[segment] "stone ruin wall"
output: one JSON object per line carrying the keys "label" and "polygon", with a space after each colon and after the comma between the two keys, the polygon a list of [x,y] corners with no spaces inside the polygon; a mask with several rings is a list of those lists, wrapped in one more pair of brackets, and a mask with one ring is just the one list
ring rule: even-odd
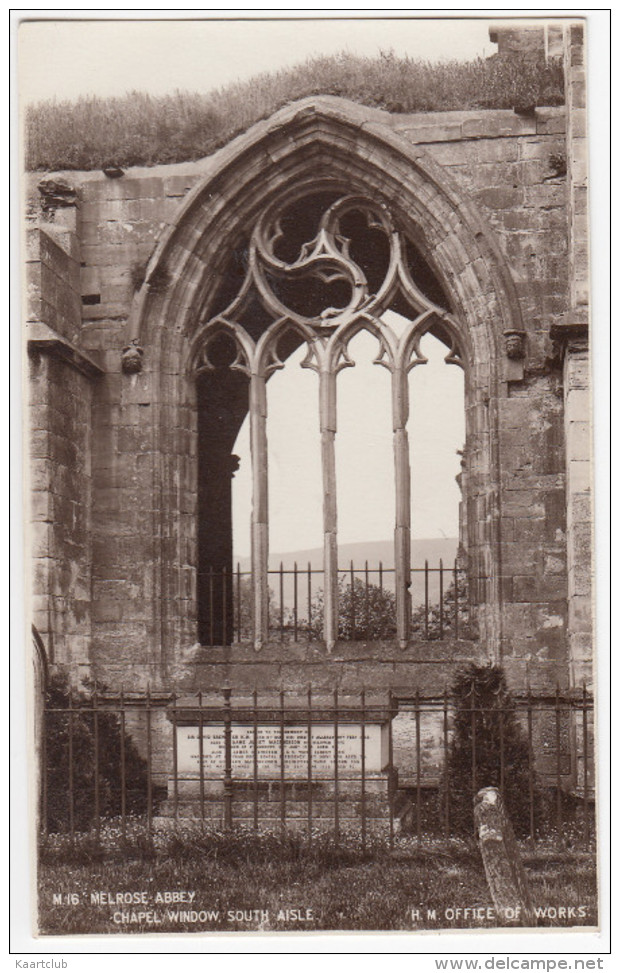
{"label": "stone ruin wall", "polygon": [[[176,685],[187,688],[277,686],[357,689],[361,687],[437,689],[460,658],[472,658],[471,646],[460,644],[413,645],[403,653],[389,646],[342,645],[328,660],[318,647],[270,647],[260,654],[239,648],[197,649],[190,633],[195,630],[195,415],[180,409],[170,433],[185,452],[184,483],[158,483],[160,504],[181,504],[185,535],[162,538],[153,499],[157,462],[147,416],[157,395],[165,396],[166,374],[153,389],[150,374],[123,375],[121,360],[132,302],[161,231],[175,223],[188,192],[203,180],[207,161],[129,170],[120,179],[89,171],[30,175],[27,266],[31,396],[33,585],[32,615],[53,665],[96,676],[112,688]],[[505,335],[497,335],[501,360],[498,429],[501,464],[501,656],[513,686],[577,685],[591,678],[589,458],[587,324],[586,188],[582,49],[577,34],[569,30],[566,41],[568,108],[541,108],[526,116],[505,110],[391,116],[370,108],[356,112],[415,145],[440,166],[465,199],[471,200],[491,229],[510,269],[524,327],[522,358],[507,356]],[[151,607],[156,597],[169,599],[180,622],[170,631],[166,660],[159,655],[161,638]],[[173,546],[180,563],[174,578],[158,577],[157,558],[141,556],[150,540]],[[483,644],[474,653],[481,660],[490,657]],[[482,516],[475,507],[466,511],[468,519]]]}

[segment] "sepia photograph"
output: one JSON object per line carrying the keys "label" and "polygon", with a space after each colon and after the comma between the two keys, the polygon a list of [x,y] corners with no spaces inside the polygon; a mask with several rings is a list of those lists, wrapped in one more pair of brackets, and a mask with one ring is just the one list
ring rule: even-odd
{"label": "sepia photograph", "polygon": [[387,17],[263,17],[118,20],[105,10],[101,19],[23,18],[17,29],[20,144],[25,507],[32,848],[36,902],[32,933],[53,946],[54,937],[359,932],[503,932],[509,950],[518,933],[597,931],[600,927],[597,864],[599,763],[595,728],[596,670],[593,617],[593,537],[587,102],[588,29],[586,17]]}

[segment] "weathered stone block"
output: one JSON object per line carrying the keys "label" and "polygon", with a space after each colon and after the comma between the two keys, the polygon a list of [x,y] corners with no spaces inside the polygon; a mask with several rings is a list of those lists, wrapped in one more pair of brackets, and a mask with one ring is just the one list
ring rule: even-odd
{"label": "weathered stone block", "polygon": [[510,518],[516,518],[523,519],[527,518],[538,519],[545,516],[545,505],[544,498],[533,496],[531,491],[526,489],[508,489],[504,494],[502,502],[502,514]]}
{"label": "weathered stone block", "polygon": [[588,521],[581,523],[573,523],[571,528],[570,539],[570,546],[571,562],[576,562],[585,567],[589,568],[591,559],[592,529],[592,524]]}
{"label": "weathered stone block", "polygon": [[568,467],[567,486],[569,501],[576,494],[584,493],[589,491],[591,487],[591,465],[589,460],[569,460]]}
{"label": "weathered stone block", "polygon": [[480,190],[476,195],[478,202],[491,210],[510,209],[516,209],[520,207],[524,204],[524,197],[522,188],[492,188]]}
{"label": "weathered stone block", "polygon": [[591,452],[590,423],[584,418],[583,420],[569,421],[566,426],[566,453],[569,461],[590,461]]}
{"label": "weathered stone block", "polygon": [[83,305],[82,316],[83,322],[111,319],[117,318],[126,321],[130,310],[130,301],[121,302],[109,302],[105,304],[93,305]]}
{"label": "weathered stone block", "polygon": [[563,134],[566,130],[566,119],[563,107],[556,114],[552,114],[550,109],[538,109],[536,115],[536,133],[540,135]]}
{"label": "weathered stone block", "polygon": [[592,519],[592,504],[589,492],[575,493],[571,498],[571,502],[567,506],[567,523],[571,526],[577,523],[590,523]]}
{"label": "weathered stone block", "polygon": [[529,117],[520,116],[511,111],[501,110],[495,112],[464,120],[462,126],[462,138],[500,137],[532,134],[536,133],[536,120]]}
{"label": "weathered stone block", "polygon": [[[593,658],[593,639],[591,631],[573,632],[569,636],[571,659],[574,664],[589,662],[591,663]],[[577,678],[573,681],[575,685],[579,685],[583,679],[583,674],[581,678]]]}
{"label": "weathered stone block", "polygon": [[567,586],[566,577],[562,575],[551,575],[544,577],[526,576],[513,578],[513,594],[516,602],[541,603],[560,601],[565,600],[567,595]]}
{"label": "weathered stone block", "polygon": [[543,569],[545,574],[566,574],[566,560],[563,554],[545,553],[544,556]]}
{"label": "weathered stone block", "polygon": [[54,544],[54,533],[53,524],[45,522],[33,524],[31,539],[31,549],[33,558],[50,557],[53,555],[55,549]]}
{"label": "weathered stone block", "polygon": [[592,633],[593,616],[591,596],[591,585],[589,585],[583,594],[573,594],[569,602],[569,611],[570,627],[571,633]]}
{"label": "weathered stone block", "polygon": [[167,197],[182,198],[186,196],[197,184],[202,177],[199,173],[183,175],[172,175],[163,179],[164,192]]}
{"label": "weathered stone block", "polygon": [[144,175],[134,178],[125,176],[120,179],[109,179],[105,177],[100,177],[96,179],[90,179],[82,184],[80,191],[80,196],[84,203],[105,200],[117,200],[161,197],[163,193],[163,179]]}
{"label": "weathered stone block", "polygon": [[527,539],[523,538],[519,538],[515,543],[504,543],[502,546],[502,569],[508,574],[524,574],[535,573],[541,562],[541,554],[537,547]]}

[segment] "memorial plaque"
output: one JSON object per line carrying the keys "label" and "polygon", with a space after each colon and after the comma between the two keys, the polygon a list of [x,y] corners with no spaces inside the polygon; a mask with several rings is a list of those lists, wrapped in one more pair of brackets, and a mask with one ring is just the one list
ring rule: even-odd
{"label": "memorial plaque", "polygon": [[[308,747],[308,727],[304,725],[287,725],[281,730],[280,726],[260,724],[256,729],[256,760],[258,777],[271,777],[280,775],[283,760],[286,778],[308,779],[309,761],[313,777],[330,777],[334,773],[336,745],[336,733],[334,724],[312,725],[311,730],[311,753]],[[252,778],[254,774],[255,729],[253,725],[231,724],[231,761],[233,777]],[[337,729],[339,775],[362,774],[362,727],[353,725],[341,725]],[[203,772],[206,777],[223,775],[225,768],[225,741],[224,724],[203,725]],[[388,764],[388,727],[374,724],[365,726],[365,752],[364,767],[366,773],[381,772]],[[177,730],[177,764],[179,773],[200,773],[200,727],[180,726]]]}

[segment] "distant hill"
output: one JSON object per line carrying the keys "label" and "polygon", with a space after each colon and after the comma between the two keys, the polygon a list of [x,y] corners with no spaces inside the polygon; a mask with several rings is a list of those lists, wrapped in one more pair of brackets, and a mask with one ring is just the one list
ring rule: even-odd
{"label": "distant hill", "polygon": [[[379,583],[379,564],[383,569],[383,587],[394,590],[394,546],[392,540],[359,542],[339,545],[339,569],[348,574],[352,561],[357,577],[364,578],[365,562],[368,562],[369,581],[375,584]],[[445,569],[444,584],[445,589],[450,582],[447,572],[453,568],[458,546],[458,538],[430,538],[426,539],[412,539],[411,564],[415,571],[412,576],[412,600],[414,607],[424,601],[424,565],[426,560],[430,569],[439,569],[441,560]],[[278,572],[282,563],[283,572],[292,572],[296,562],[299,573],[298,588],[300,611],[307,598],[307,572],[308,564],[312,565],[312,592],[323,587],[322,569],[323,559],[322,547],[288,552],[271,552],[269,558],[269,571]],[[284,604],[288,609],[292,604],[294,583],[293,574],[285,573],[283,583]],[[429,598],[437,602],[439,594],[439,570],[431,570],[429,574]],[[242,574],[250,571],[250,557],[234,559],[235,571],[238,565]],[[270,577],[270,587],[279,598],[279,579],[277,573]]]}

